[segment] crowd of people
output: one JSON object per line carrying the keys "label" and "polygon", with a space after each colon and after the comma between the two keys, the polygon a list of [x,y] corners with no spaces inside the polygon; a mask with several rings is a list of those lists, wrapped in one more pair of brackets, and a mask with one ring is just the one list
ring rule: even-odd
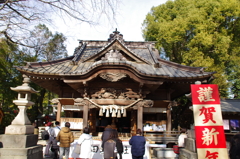
{"label": "crowd of people", "polygon": [[[52,151],[55,159],[62,159],[64,154],[65,158],[66,159],[70,158],[69,157],[71,143],[75,142],[73,134],[70,129],[70,123],[68,122],[65,123],[65,127],[60,128],[60,124],[57,120],[53,128],[53,123],[49,122],[46,125],[45,130],[49,133],[49,138],[46,140],[45,157],[50,157]],[[104,159],[123,159],[122,155],[124,151],[123,148],[123,144],[120,138],[119,138],[117,130],[108,125],[102,134],[101,139],[102,140],[101,147],[101,151],[103,154]],[[136,135],[132,136],[129,141],[129,145],[131,145],[131,149],[132,159],[143,159],[145,152],[145,148],[146,140],[142,133],[141,129],[137,129]],[[92,158],[92,148],[93,140],[90,134],[90,129],[86,126],[82,131],[82,133],[76,143],[77,144],[81,145],[80,151],[78,154],[80,158]],[[230,159],[240,159],[240,134],[236,134],[238,135],[233,136],[230,143],[229,155]],[[178,148],[180,149],[185,147],[185,138],[187,138],[187,129],[182,128],[179,136],[178,137]],[[179,154],[179,149],[178,152]]]}
{"label": "crowd of people", "polygon": [[[62,159],[64,154],[66,159],[70,158],[69,157],[71,143],[75,142],[73,134],[70,129],[70,123],[68,122],[65,123],[65,127],[60,128],[60,124],[57,120],[53,128],[53,123],[49,122],[46,125],[45,130],[49,133],[49,138],[46,140],[45,157],[50,157],[52,151],[55,159]],[[103,154],[104,159],[110,159],[108,158],[117,159],[122,159],[123,151],[124,153],[122,140],[119,138],[117,130],[108,125],[103,132],[101,137],[102,141],[101,147]],[[77,144],[81,145],[80,151],[78,154],[80,158],[92,158],[92,147],[93,141],[92,136],[88,133],[90,133],[90,129],[86,126],[82,131],[82,133],[76,143]],[[145,151],[145,144],[146,142],[145,137],[142,136],[142,132],[139,128],[134,136],[128,141],[131,146],[132,159],[143,159]]]}
{"label": "crowd of people", "polygon": [[[70,123],[68,122],[65,123],[65,127],[60,128],[60,122],[56,121],[53,128],[53,123],[49,122],[46,125],[45,130],[49,133],[49,138],[46,140],[45,157],[50,157],[52,151],[55,159],[62,159],[64,154],[65,158],[66,159],[70,158],[69,157],[71,143],[75,142],[73,134],[70,129]],[[119,138],[117,130],[108,125],[102,134],[101,139],[102,140],[101,147],[103,154],[104,159],[110,159],[108,158],[117,159],[123,159],[122,155],[124,151],[123,148],[123,144],[120,138]],[[136,135],[132,136],[129,141],[129,145],[131,145],[131,149],[132,159],[143,159],[145,152],[145,148],[146,140],[142,133],[141,129],[137,129]],[[77,144],[81,145],[81,149],[80,149],[78,154],[80,158],[92,158],[92,148],[93,140],[90,134],[90,129],[86,126],[82,131],[82,133],[76,143]],[[240,134],[236,134],[238,135],[233,136],[230,142],[229,155],[230,159],[240,159]],[[185,138],[187,138],[187,129],[182,128],[180,134],[178,138],[178,145],[179,149],[184,148],[185,146]]]}

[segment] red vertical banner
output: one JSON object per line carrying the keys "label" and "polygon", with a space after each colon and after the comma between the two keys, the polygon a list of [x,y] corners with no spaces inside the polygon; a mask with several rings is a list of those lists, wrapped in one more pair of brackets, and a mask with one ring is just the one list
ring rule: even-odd
{"label": "red vertical banner", "polygon": [[223,127],[222,114],[218,89],[218,86],[213,84],[192,84],[191,87],[192,101],[193,105],[194,121],[195,126],[196,144],[198,156],[198,159],[229,159],[228,154],[226,146],[226,142],[225,135]]}

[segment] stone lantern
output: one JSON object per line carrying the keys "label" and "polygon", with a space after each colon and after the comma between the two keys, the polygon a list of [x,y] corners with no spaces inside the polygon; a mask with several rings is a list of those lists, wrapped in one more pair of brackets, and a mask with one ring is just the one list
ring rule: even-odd
{"label": "stone lantern", "polygon": [[[18,99],[13,101],[13,103],[17,105],[19,109],[19,113],[18,114],[9,126],[6,127],[4,135],[0,135],[0,142],[1,140],[3,146],[0,150],[0,158],[11,158],[32,159],[42,159],[43,157],[43,151],[42,153],[43,146],[41,145],[37,145],[38,139],[38,135],[33,134],[34,132],[34,126],[32,126],[30,121],[26,114],[27,107],[31,106],[35,103],[30,101],[31,99],[31,94],[34,93],[38,93],[34,89],[29,86],[30,80],[26,75],[23,75],[24,81],[23,79],[23,84],[14,88],[11,87],[11,90],[18,92]],[[13,152],[17,152],[18,153],[13,153]]]}
{"label": "stone lantern", "polygon": [[31,94],[34,93],[38,93],[34,89],[29,86],[30,80],[26,75],[23,75],[24,78],[23,83],[21,86],[14,87],[16,88],[11,87],[11,90],[18,92],[18,99],[13,101],[13,103],[17,105],[19,109],[19,113],[18,114],[12,122],[10,126],[6,127],[5,132],[5,134],[33,134],[34,132],[34,126],[32,126],[30,121],[28,118],[26,113],[27,107],[32,106],[34,103],[30,101],[31,99]]}

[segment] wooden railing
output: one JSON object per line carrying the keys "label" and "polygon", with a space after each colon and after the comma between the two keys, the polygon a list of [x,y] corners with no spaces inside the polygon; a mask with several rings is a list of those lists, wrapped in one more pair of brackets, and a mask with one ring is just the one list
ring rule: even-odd
{"label": "wooden railing", "polygon": [[147,140],[151,143],[160,143],[164,144],[173,143],[177,143],[178,137],[178,135],[181,133],[178,131],[165,131],[161,132],[153,131],[146,131],[148,132],[144,132],[144,135]]}
{"label": "wooden railing", "polygon": [[69,122],[71,125],[70,129],[71,128],[73,130],[78,130],[82,129],[83,119],[81,118],[60,118],[61,127],[62,127],[66,126],[64,124],[65,122]]}
{"label": "wooden railing", "polygon": [[177,137],[180,133],[180,131],[144,131],[144,136],[147,137]]}

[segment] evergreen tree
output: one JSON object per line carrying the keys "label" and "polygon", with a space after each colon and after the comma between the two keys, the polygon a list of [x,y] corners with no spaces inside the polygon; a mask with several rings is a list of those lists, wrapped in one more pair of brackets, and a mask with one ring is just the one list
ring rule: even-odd
{"label": "evergreen tree", "polygon": [[240,1],[238,0],[190,0],[177,0],[173,1],[169,1],[164,4],[152,8],[146,17],[143,24],[143,33],[146,40],[157,41],[157,47],[159,48],[161,56],[163,55],[171,61],[190,66],[199,67],[205,67],[207,72],[217,72],[214,74],[215,78],[212,83],[220,85],[219,86],[221,97],[228,97],[229,88],[231,88],[232,94],[233,92],[236,98],[240,98],[239,93],[240,83],[239,79],[240,71],[239,67],[240,63],[240,47],[239,43],[240,39],[240,18],[239,20],[240,12]]}
{"label": "evergreen tree", "polygon": [[12,91],[9,87],[15,87],[21,84],[21,75],[14,67],[14,65],[19,65],[19,60],[18,56],[22,55],[20,54],[22,53],[18,51],[18,49],[17,45],[10,43],[9,43],[4,39],[0,39],[0,106],[2,110],[4,113],[4,117],[0,125],[0,130],[2,130],[0,133],[3,133],[4,129],[5,126],[9,125],[16,115],[18,110],[16,105],[13,104],[13,100],[17,98],[17,93]]}

